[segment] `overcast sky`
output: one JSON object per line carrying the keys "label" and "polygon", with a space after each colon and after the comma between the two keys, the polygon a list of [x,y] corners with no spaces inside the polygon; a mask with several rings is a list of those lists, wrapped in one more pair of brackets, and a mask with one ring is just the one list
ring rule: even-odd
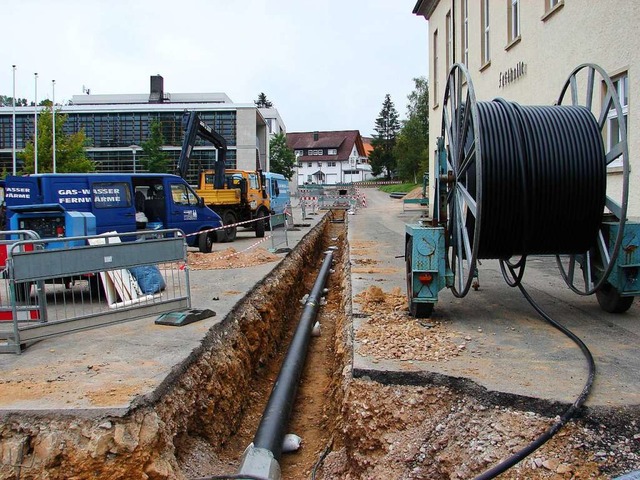
{"label": "overcast sky", "polygon": [[371,135],[385,95],[389,93],[402,119],[406,114],[407,95],[413,90],[413,77],[428,76],[427,21],[412,14],[415,0],[37,0],[6,0],[2,9],[3,64],[0,70],[0,94],[12,96],[12,64],[16,64],[16,97],[33,100],[35,93],[34,73],[38,71],[38,99],[51,98],[54,78],[56,103],[69,101],[86,87],[96,94],[148,93],[151,74],[163,75],[165,93],[225,92],[235,103],[252,103],[262,91],[279,111],[288,131],[338,130],[357,129],[366,137]]}

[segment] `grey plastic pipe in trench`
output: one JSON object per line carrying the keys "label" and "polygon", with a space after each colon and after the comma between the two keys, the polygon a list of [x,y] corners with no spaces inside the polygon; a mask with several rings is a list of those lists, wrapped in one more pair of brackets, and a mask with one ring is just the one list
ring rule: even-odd
{"label": "grey plastic pipe in trench", "polygon": [[293,406],[299,381],[305,364],[308,347],[313,327],[317,314],[324,287],[332,266],[333,251],[328,251],[325,255],[319,274],[307,299],[297,327],[275,383],[252,444],[245,452],[240,470],[240,474],[272,479],[280,478],[279,466],[276,462],[280,459],[282,452],[282,444]]}

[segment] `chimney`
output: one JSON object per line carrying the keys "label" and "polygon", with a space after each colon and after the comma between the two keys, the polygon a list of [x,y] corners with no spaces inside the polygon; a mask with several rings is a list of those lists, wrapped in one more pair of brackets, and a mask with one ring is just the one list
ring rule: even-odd
{"label": "chimney", "polygon": [[163,84],[163,77],[158,74],[150,77],[150,90],[149,103],[162,103],[164,99]]}
{"label": "chimney", "polygon": [[314,141],[318,141],[319,133],[318,131],[314,131],[313,134],[313,139]]}

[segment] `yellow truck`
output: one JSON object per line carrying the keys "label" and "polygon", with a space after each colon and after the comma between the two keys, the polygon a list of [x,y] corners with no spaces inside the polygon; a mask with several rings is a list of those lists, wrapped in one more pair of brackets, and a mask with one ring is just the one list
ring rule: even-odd
{"label": "yellow truck", "polygon": [[235,240],[239,222],[248,222],[242,225],[254,229],[257,238],[263,237],[269,224],[270,204],[265,183],[265,176],[261,170],[249,171],[225,168],[227,147],[226,140],[202,121],[197,112],[187,112],[185,116],[185,135],[178,164],[178,173],[182,178],[186,177],[194,144],[198,137],[210,142],[218,149],[218,156],[213,170],[204,170],[199,173],[197,195],[204,199],[204,203],[221,217],[225,229],[210,233],[214,242],[230,242]]}

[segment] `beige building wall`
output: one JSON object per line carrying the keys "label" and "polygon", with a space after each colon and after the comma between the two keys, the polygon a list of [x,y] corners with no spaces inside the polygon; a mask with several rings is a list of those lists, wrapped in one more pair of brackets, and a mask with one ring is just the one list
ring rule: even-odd
{"label": "beige building wall", "polygon": [[236,118],[236,153],[237,159],[236,164],[238,169],[245,170],[256,170],[256,158],[258,151],[260,156],[261,165],[263,169],[267,169],[268,155],[268,136],[266,123],[254,105],[245,107],[237,107]]}
{"label": "beige building wall", "polygon": [[[446,78],[447,46],[451,52],[450,61],[463,63],[462,20],[463,4],[468,4],[468,29],[469,35],[468,66],[478,101],[488,101],[500,97],[526,105],[549,105],[556,101],[567,79],[574,68],[583,63],[599,64],[612,77],[627,72],[629,95],[627,129],[631,171],[629,201],[629,217],[640,216],[640,107],[637,101],[640,90],[640,2],[629,0],[561,0],[550,10],[548,0],[520,0],[520,38],[509,43],[508,8],[512,0],[489,0],[490,62],[482,63],[482,0],[422,0],[417,2],[413,13],[426,17],[429,29],[430,114],[431,150],[436,150],[436,138],[440,135],[443,97]],[[620,168],[610,168],[608,183],[613,198],[621,176]],[[521,72],[518,77],[501,86],[501,74],[519,66]],[[434,162],[430,162],[430,178],[435,178]],[[447,26],[448,14],[454,21]],[[438,36],[434,49],[434,34]],[[447,42],[447,32],[451,33]],[[433,201],[433,184],[431,195]]]}

